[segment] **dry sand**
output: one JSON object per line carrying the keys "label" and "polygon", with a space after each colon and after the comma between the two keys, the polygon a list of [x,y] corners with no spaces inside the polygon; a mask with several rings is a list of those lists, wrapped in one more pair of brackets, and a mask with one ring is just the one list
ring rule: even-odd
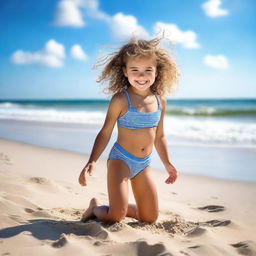
{"label": "dry sand", "polygon": [[[70,152],[39,147],[6,140],[0,140],[0,229],[0,255],[37,256],[64,255],[92,255],[151,256],[160,255],[187,256],[202,255],[206,256],[233,255],[256,255],[256,183],[226,181],[199,176],[180,174],[176,184],[170,185],[165,184],[166,175],[164,171],[154,171],[153,175],[157,185],[160,205],[160,213],[158,221],[154,224],[140,223],[133,219],[127,217],[123,222],[112,224],[105,224],[97,220],[91,220],[85,223],[79,221],[82,213],[87,206],[91,198],[95,196],[104,203],[108,203],[106,180],[106,160],[99,161],[94,175],[88,178],[88,187],[82,187],[78,184],[77,179],[80,172],[87,160],[88,156]],[[130,201],[135,202],[130,188]]]}

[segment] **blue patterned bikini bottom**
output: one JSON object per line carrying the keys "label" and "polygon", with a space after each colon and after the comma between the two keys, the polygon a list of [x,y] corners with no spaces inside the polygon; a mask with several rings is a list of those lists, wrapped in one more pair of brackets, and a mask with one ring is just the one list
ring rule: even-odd
{"label": "blue patterned bikini bottom", "polygon": [[138,174],[144,169],[150,165],[151,159],[151,154],[143,158],[139,158],[129,153],[122,147],[116,142],[115,143],[110,152],[108,159],[119,159],[125,162],[127,165],[130,171],[130,179],[134,178],[137,174]]}

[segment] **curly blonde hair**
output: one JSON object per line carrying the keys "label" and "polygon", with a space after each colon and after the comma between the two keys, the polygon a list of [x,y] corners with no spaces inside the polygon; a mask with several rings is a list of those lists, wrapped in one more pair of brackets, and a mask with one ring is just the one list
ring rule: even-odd
{"label": "curly blonde hair", "polygon": [[174,60],[171,56],[169,52],[165,49],[159,46],[159,44],[162,38],[155,38],[151,40],[138,40],[133,37],[130,41],[119,49],[119,51],[115,52],[100,60],[95,66],[105,65],[102,72],[97,81],[98,82],[109,82],[107,88],[105,88],[105,92],[113,94],[119,92],[124,88],[128,88],[130,85],[127,78],[124,74],[123,69],[126,65],[127,58],[130,57],[146,56],[151,57],[155,57],[157,65],[156,67],[157,71],[157,76],[154,83],[150,88],[152,92],[161,95],[172,92],[178,80],[179,76],[179,71],[177,66]]}

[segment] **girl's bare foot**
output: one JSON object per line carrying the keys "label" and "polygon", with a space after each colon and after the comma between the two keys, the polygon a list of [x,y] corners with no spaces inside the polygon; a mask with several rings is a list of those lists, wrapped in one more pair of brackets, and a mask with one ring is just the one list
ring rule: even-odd
{"label": "girl's bare foot", "polygon": [[89,206],[85,212],[84,212],[82,216],[81,221],[84,222],[92,218],[93,217],[94,217],[93,211],[96,206],[100,206],[101,204],[99,200],[95,198],[92,198],[90,202]]}

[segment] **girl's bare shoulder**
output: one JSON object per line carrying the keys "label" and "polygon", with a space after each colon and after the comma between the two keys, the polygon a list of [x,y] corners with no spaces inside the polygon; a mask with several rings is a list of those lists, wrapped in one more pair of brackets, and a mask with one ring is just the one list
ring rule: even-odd
{"label": "girl's bare shoulder", "polygon": [[114,94],[111,99],[111,103],[115,105],[118,105],[119,107],[123,107],[128,104],[125,102],[127,101],[126,96],[124,92],[118,92]]}

